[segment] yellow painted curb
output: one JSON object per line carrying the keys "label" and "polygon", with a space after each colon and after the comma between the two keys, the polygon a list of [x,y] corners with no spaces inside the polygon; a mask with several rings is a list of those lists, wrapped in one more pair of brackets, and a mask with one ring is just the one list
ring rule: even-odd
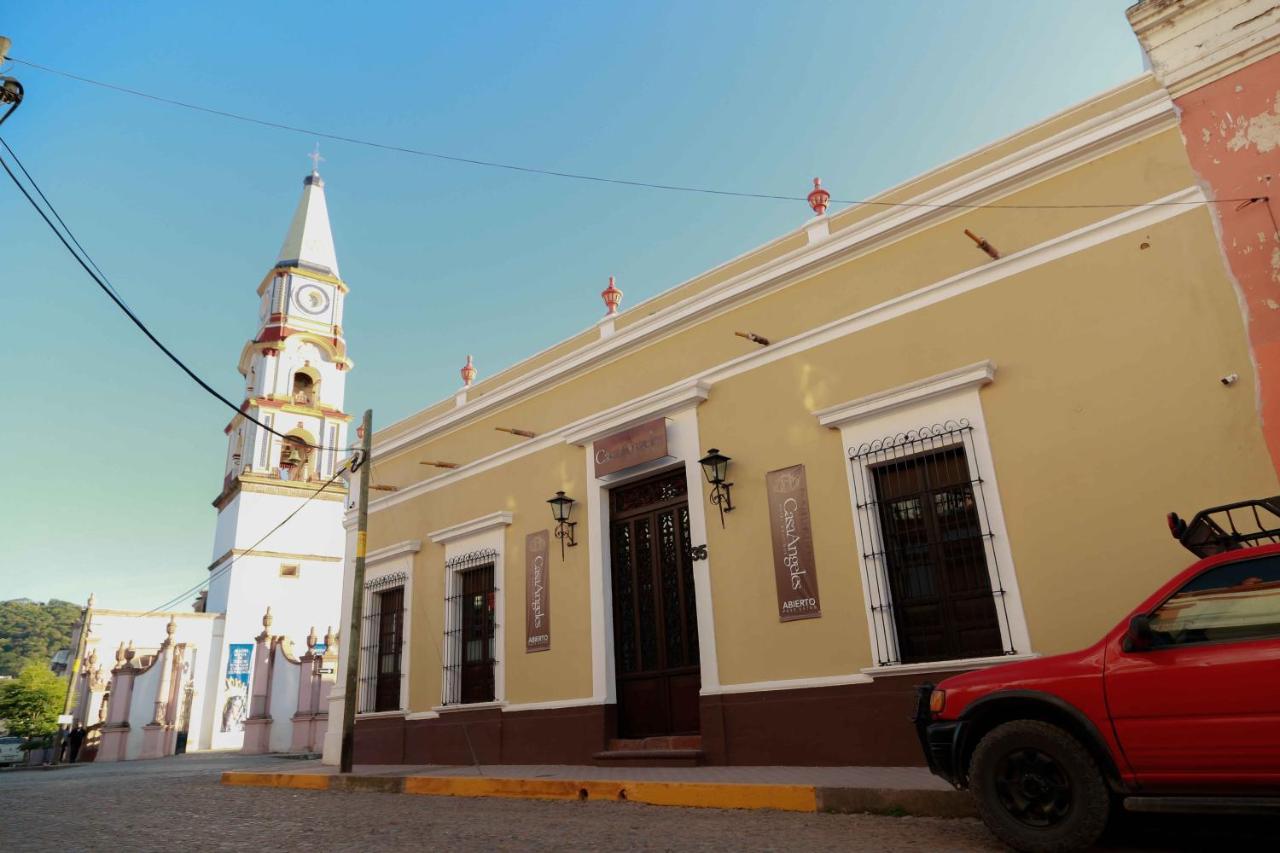
{"label": "yellow painted curb", "polygon": [[649,804],[734,809],[766,809],[803,812],[817,812],[817,799],[815,787],[805,785],[662,782],[634,782],[627,784],[628,799]]}
{"label": "yellow painted curb", "polygon": [[806,812],[817,812],[817,798],[814,786],[620,781],[590,781],[460,777],[420,777],[405,777],[404,792],[425,795],[471,797],[506,797],[541,799],[629,801],[655,805],[739,809],[767,809]]}
{"label": "yellow painted curb", "polygon": [[[812,813],[817,811],[818,801],[815,786],[755,784],[646,781],[620,781],[471,777],[410,776],[403,778],[403,793],[416,795],[634,802],[663,806],[735,809],[765,809]],[[336,777],[326,774],[305,774],[226,771],[222,775],[222,784],[326,791]],[[379,780],[385,777],[353,777]]]}
{"label": "yellow painted curb", "polygon": [[225,785],[269,787],[314,790],[327,790],[329,786],[329,776],[316,774],[273,773],[234,771],[224,771],[220,782]]}

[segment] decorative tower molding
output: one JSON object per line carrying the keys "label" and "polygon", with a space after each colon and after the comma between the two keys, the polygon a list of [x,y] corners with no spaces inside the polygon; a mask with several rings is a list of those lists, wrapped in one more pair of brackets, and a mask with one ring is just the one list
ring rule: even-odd
{"label": "decorative tower molding", "polygon": [[477,374],[477,370],[473,363],[473,356],[469,354],[466,357],[466,362],[460,370],[460,374],[463,381],[464,388],[470,388]]}

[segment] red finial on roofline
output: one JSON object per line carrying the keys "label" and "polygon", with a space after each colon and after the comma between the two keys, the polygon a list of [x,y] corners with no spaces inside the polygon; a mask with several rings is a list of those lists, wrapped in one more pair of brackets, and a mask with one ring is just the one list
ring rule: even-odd
{"label": "red finial on roofline", "polygon": [[600,294],[607,307],[606,317],[615,315],[623,296],[623,292],[615,286],[615,279],[610,275],[608,287]]}
{"label": "red finial on roofline", "polygon": [[825,214],[831,194],[821,186],[821,179],[816,176],[813,180],[814,189],[809,193],[807,198],[811,207],[818,216]]}

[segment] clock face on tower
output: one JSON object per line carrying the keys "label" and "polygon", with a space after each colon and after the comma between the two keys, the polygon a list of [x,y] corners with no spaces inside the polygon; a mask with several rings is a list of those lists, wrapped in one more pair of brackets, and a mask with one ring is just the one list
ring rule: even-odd
{"label": "clock face on tower", "polygon": [[329,304],[329,296],[322,288],[311,284],[307,284],[297,289],[294,296],[294,301],[297,307],[302,311],[309,314],[319,314],[325,311]]}

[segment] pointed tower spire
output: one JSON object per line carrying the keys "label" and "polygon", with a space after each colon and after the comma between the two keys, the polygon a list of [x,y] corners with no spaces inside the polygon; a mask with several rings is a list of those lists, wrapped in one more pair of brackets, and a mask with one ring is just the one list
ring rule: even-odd
{"label": "pointed tower spire", "polygon": [[317,145],[316,150],[308,156],[313,162],[312,172],[305,177],[303,193],[277,260],[277,265],[312,267],[340,278],[324,192],[324,182],[317,169],[321,159]]}

